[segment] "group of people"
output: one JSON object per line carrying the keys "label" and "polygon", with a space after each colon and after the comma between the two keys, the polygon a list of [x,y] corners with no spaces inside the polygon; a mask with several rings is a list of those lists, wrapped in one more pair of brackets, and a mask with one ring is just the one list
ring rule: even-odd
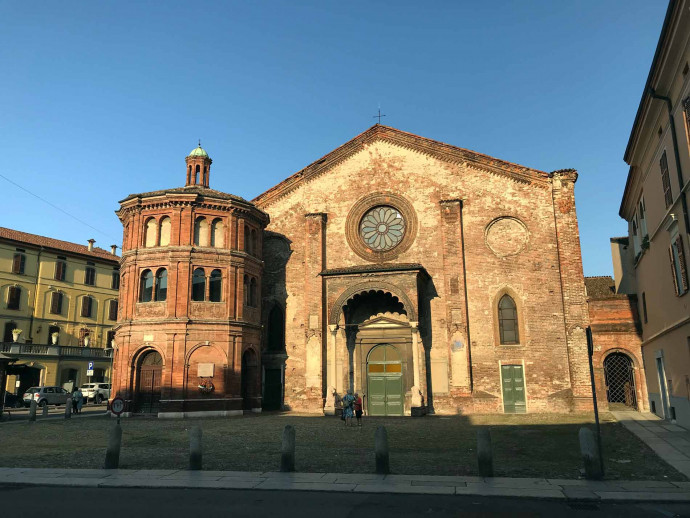
{"label": "group of people", "polygon": [[362,413],[363,403],[361,398],[358,393],[353,393],[351,388],[342,399],[342,404],[343,412],[342,417],[346,426],[352,426],[352,420],[355,416],[357,420],[357,426],[362,426]]}
{"label": "group of people", "polygon": [[75,414],[81,413],[82,408],[84,403],[84,395],[79,387],[75,388],[72,393],[70,399],[68,399],[68,405],[71,399],[72,413]]}

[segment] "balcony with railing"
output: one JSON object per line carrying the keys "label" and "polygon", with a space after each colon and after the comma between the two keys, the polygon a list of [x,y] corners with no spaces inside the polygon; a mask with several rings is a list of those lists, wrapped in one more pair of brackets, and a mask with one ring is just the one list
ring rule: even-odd
{"label": "balcony with railing", "polygon": [[0,352],[8,356],[20,359],[38,356],[42,357],[63,358],[105,359],[112,358],[113,349],[96,348],[88,347],[69,346],[38,344],[28,344],[12,342],[0,342]]}

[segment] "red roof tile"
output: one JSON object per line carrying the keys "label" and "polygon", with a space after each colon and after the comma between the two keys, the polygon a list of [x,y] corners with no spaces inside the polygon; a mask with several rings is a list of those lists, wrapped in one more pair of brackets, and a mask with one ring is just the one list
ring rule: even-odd
{"label": "red roof tile", "polygon": [[99,247],[95,247],[93,251],[89,251],[87,246],[28,233],[2,227],[0,227],[0,239],[7,239],[30,245],[45,247],[68,253],[72,253],[91,257],[115,263],[119,263],[119,257]]}

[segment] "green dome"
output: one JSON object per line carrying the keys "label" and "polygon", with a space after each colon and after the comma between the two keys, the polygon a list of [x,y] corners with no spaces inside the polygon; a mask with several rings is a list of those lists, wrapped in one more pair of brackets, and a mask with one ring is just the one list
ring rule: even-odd
{"label": "green dome", "polygon": [[194,149],[190,152],[188,156],[191,157],[203,157],[207,158],[209,157],[207,152],[199,145],[199,146]]}

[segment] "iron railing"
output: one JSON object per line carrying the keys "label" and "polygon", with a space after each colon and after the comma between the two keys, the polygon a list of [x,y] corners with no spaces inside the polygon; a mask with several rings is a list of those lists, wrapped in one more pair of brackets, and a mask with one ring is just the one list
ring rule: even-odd
{"label": "iron railing", "polygon": [[27,356],[60,357],[101,358],[111,358],[113,349],[56,345],[36,344],[25,344],[13,342],[0,342],[0,352],[10,356],[23,357]]}

